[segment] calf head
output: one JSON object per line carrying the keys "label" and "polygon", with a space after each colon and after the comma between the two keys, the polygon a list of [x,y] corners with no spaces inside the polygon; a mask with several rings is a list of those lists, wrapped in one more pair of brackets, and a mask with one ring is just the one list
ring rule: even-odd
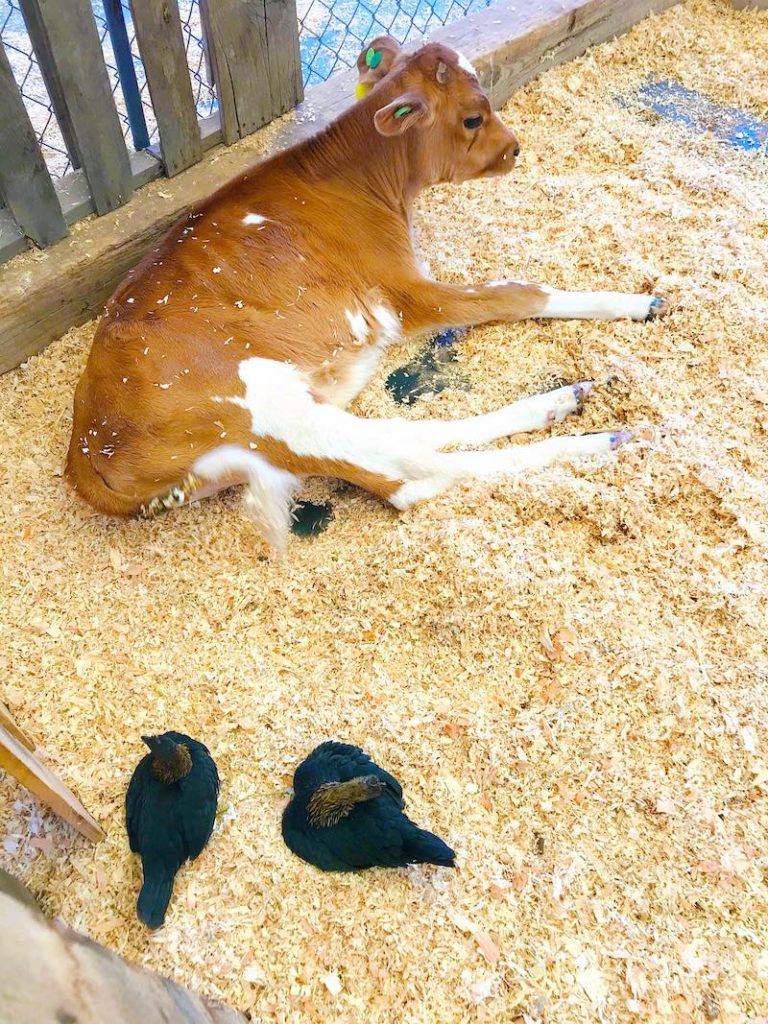
{"label": "calf head", "polygon": [[382,136],[395,138],[407,135],[410,153],[419,163],[423,184],[458,182],[506,173],[511,170],[519,153],[518,140],[492,109],[474,68],[464,56],[441,44],[429,44],[410,54],[405,54],[391,37],[378,37],[358,57],[358,97],[373,93],[366,101],[374,111],[374,126]]}

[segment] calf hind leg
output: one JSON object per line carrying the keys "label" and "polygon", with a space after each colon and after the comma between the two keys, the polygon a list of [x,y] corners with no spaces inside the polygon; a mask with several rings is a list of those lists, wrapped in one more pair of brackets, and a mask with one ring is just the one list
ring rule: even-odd
{"label": "calf hind leg", "polygon": [[438,449],[451,444],[472,445],[515,432],[540,428],[578,410],[590,388],[586,383],[526,399],[490,414],[458,421],[422,421],[361,419],[330,405],[315,402],[308,392],[294,389],[290,402],[275,403],[274,393],[249,391],[247,403],[253,402],[253,451],[223,445],[197,460],[192,470],[197,477],[209,480],[237,476],[247,481],[250,510],[266,538],[277,550],[284,548],[290,517],[291,495],[302,475],[335,476],[376,494],[402,509],[440,493],[461,480],[515,474],[559,460],[608,452],[628,439],[629,435],[622,433],[553,438],[534,444],[502,450],[442,452]]}
{"label": "calf hind leg", "polygon": [[437,453],[437,461],[431,474],[405,482],[388,500],[401,511],[440,493],[459,481],[477,478],[497,478],[517,475],[528,469],[542,468],[554,462],[605,454],[628,442],[632,436],[628,431],[550,438],[546,440],[505,450],[466,452]]}

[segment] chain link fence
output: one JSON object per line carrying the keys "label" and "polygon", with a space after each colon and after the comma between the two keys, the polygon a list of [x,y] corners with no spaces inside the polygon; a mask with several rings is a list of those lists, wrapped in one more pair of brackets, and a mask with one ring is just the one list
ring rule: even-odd
{"label": "chain link fence", "polygon": [[[319,84],[338,71],[354,67],[359,50],[370,38],[387,33],[402,43],[428,34],[431,30],[491,4],[495,0],[298,0],[301,64],[305,87]],[[129,0],[91,0],[115,100],[129,146],[135,148],[157,142],[157,131],[142,62],[136,42]],[[18,0],[0,0],[0,36],[52,175],[61,176],[73,168],[26,27]],[[210,116],[217,108],[216,92],[208,62],[198,0],[178,0],[192,88],[199,117]],[[134,78],[133,91],[138,101],[131,106],[127,77]],[[121,65],[123,80],[117,70]],[[118,35],[124,33],[122,45]]]}
{"label": "chain link fence", "polygon": [[354,67],[360,49],[375,36],[388,34],[401,43],[422,37],[435,29],[470,13],[488,7],[495,0],[303,0],[299,0],[301,60],[305,86],[321,84],[337,71]]}

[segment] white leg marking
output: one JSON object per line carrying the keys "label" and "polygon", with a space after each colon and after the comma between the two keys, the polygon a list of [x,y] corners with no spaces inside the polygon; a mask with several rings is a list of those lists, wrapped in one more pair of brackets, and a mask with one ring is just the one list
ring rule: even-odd
{"label": "white leg marking", "polygon": [[233,445],[223,445],[197,458],[192,468],[193,474],[214,482],[223,478],[247,482],[245,505],[249,517],[253,519],[265,539],[281,557],[284,552],[291,522],[292,496],[300,482],[299,478],[273,466],[260,455]]}
{"label": "white leg marking", "polygon": [[[462,479],[513,474],[563,458],[580,457],[609,451],[629,439],[629,435],[621,433],[552,438],[535,444],[504,450],[442,453],[436,450],[439,445],[479,443],[520,430],[535,429],[576,411],[590,385],[575,385],[523,400],[490,414],[459,421],[408,421],[400,419],[361,419],[331,405],[315,403],[299,370],[288,364],[256,357],[241,362],[237,371],[245,387],[245,397],[234,396],[223,399],[250,411],[253,434],[281,440],[296,454],[351,464],[390,481],[406,481],[389,500],[398,508],[406,508],[447,488]],[[247,471],[250,464],[240,460],[249,454],[238,448],[236,456],[227,455],[226,469]],[[207,466],[199,460],[193,471],[204,474]]]}
{"label": "white leg marking", "polygon": [[586,457],[608,453],[630,440],[631,436],[627,431],[576,436],[552,438],[532,444],[503,450],[445,453],[438,454],[438,471],[430,476],[405,483],[389,500],[396,508],[405,509],[418,502],[439,493],[460,479],[483,478],[516,475],[528,469],[543,467],[555,461]]}
{"label": "white leg marking", "polygon": [[317,385],[317,389],[324,399],[341,408],[346,407],[361,391],[375,371],[380,360],[382,349],[380,345],[371,345],[360,352],[357,358],[343,377],[329,383],[323,382]]}
{"label": "white leg marking", "polygon": [[453,421],[429,420],[411,421],[414,431],[423,443],[438,449],[453,444],[465,446],[481,445],[502,437],[542,429],[580,411],[593,386],[593,382],[587,381],[557,389],[546,393],[525,398],[487,414]]}
{"label": "white leg marking", "polygon": [[546,318],[587,319],[596,319],[611,320],[626,318],[637,320],[644,320],[653,314],[654,309],[659,309],[661,301],[652,295],[637,295],[614,292],[571,292],[554,289],[541,285],[541,289],[547,293],[546,305],[539,316]]}

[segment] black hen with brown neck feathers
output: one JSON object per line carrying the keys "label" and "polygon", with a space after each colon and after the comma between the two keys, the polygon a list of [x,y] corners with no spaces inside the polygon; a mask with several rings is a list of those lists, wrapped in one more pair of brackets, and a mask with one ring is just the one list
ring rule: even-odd
{"label": "black hen with brown neck feathers", "polygon": [[126,823],[131,851],[142,856],[143,883],[137,902],[137,915],[151,929],[159,928],[163,923],[173,890],[175,875],[185,861],[195,859],[203,850],[213,832],[219,788],[218,772],[207,748],[201,743],[181,733],[170,731],[161,735],[141,737],[151,751],[140,762],[133,773],[126,796]]}
{"label": "black hen with brown neck feathers", "polygon": [[376,866],[399,867],[417,863],[430,863],[450,867],[454,866],[454,853],[439,837],[417,827],[403,812],[402,788],[396,779],[377,765],[357,746],[330,741],[320,745],[297,768],[294,775],[294,796],[285,809],[282,821],[282,833],[287,846],[298,856],[325,871],[353,871]]}

